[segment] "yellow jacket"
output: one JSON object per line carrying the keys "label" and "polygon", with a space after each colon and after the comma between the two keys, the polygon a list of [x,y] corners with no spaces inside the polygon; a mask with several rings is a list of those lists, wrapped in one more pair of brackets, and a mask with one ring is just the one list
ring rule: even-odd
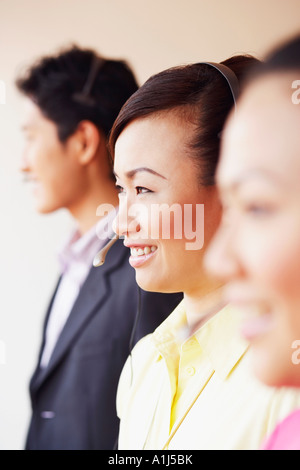
{"label": "yellow jacket", "polygon": [[266,435],[270,434],[277,423],[293,410],[300,406],[300,391],[292,389],[277,389],[265,386],[254,378],[248,359],[248,345],[238,334],[239,316],[230,306],[225,307],[200,328],[193,337],[180,343],[179,335],[186,320],[183,300],[170,316],[153,333],[139,341],[125,365],[120,378],[117,397],[117,411],[120,419],[119,450],[158,449],[181,450],[206,449],[259,449]]}

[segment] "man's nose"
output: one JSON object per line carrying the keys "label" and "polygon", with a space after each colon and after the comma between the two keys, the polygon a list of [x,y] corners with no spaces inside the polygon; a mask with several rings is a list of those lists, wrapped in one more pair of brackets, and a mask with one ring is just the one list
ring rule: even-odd
{"label": "man's nose", "polygon": [[21,157],[20,166],[19,168],[22,173],[26,173],[30,172],[30,168],[29,159],[26,151],[24,150],[22,153]]}

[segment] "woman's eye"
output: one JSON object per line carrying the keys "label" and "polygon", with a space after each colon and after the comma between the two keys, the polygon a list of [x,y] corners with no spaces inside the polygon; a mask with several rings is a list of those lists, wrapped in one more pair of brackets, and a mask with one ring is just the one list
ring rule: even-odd
{"label": "woman's eye", "polygon": [[[149,193],[153,192],[147,188],[139,186],[138,186],[134,188],[137,195]],[[116,188],[119,195],[121,195],[126,194],[126,190],[121,186],[116,184]]]}
{"label": "woman's eye", "polygon": [[125,193],[125,191],[123,187],[119,185],[116,185],[116,188],[119,195]]}
{"label": "woman's eye", "polygon": [[152,191],[144,187],[137,186],[135,189],[136,189],[136,193],[139,194],[151,193]]}
{"label": "woman's eye", "polygon": [[252,203],[254,204],[250,204],[246,205],[245,210],[247,213],[253,216],[257,217],[261,217],[270,215],[274,212],[274,208],[268,205],[258,204]]}

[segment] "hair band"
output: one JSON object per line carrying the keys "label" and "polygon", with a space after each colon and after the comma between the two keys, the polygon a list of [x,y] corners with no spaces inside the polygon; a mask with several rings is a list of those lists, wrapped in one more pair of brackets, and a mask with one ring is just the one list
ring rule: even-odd
{"label": "hair band", "polygon": [[203,64],[208,65],[214,68],[219,71],[226,80],[231,92],[233,99],[235,107],[236,106],[236,102],[239,95],[239,90],[240,88],[238,79],[235,73],[227,66],[226,65],[212,62],[202,62],[198,64]]}

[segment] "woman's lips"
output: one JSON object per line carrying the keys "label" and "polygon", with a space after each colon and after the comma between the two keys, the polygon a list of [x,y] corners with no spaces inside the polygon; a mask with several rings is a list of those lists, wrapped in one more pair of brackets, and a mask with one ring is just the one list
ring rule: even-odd
{"label": "woman's lips", "polygon": [[224,287],[224,298],[240,312],[241,318],[241,323],[240,332],[245,339],[250,342],[257,340],[270,332],[275,327],[275,321],[270,302],[268,302],[262,292],[247,285],[230,285],[230,284]]}
{"label": "woman's lips", "polygon": [[267,334],[273,330],[275,324],[273,315],[270,313],[266,313],[258,316],[253,315],[242,321],[240,330],[243,337],[249,342],[253,342],[257,340]]}
{"label": "woman's lips", "polygon": [[130,246],[131,255],[129,259],[129,261],[130,265],[134,268],[140,267],[142,265],[148,260],[155,255],[156,251],[157,251],[157,247],[153,245],[147,245],[143,246],[139,245],[140,246]]}

